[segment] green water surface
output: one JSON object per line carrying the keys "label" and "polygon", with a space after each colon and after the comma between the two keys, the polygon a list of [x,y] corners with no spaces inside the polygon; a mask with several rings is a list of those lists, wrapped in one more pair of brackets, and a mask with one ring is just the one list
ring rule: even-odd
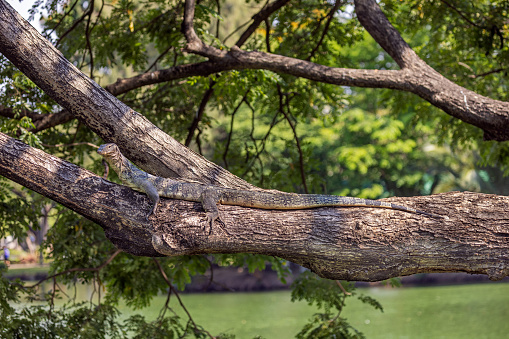
{"label": "green water surface", "polygon": [[[382,303],[384,310],[383,314],[353,298],[347,306],[343,314],[355,328],[361,331],[369,338],[509,338],[509,284],[500,283],[434,287],[383,288],[360,289],[359,292],[373,297]],[[195,321],[215,335],[221,332],[236,334],[237,338],[251,338],[257,335],[267,338],[293,338],[316,310],[303,302],[291,303],[289,291],[279,292],[245,293],[191,294],[181,296],[185,304]],[[166,299],[162,297],[155,301],[151,307],[138,312],[150,319],[157,317],[160,307]],[[171,303],[178,310],[176,299]],[[124,316],[132,313],[125,308]],[[182,311],[177,313],[183,316]]]}
{"label": "green water surface", "polygon": [[[365,334],[367,338],[509,338],[509,283],[487,283],[481,284],[430,287],[374,288],[360,288],[357,292],[373,297],[381,303],[384,309],[383,313],[353,298],[349,298],[342,317],[347,318],[351,325]],[[236,293],[180,294],[181,298],[196,323],[202,326],[212,334],[217,335],[222,332],[236,335],[238,339],[252,338],[257,335],[269,339],[274,338],[278,339],[293,338],[317,309],[302,302],[291,302],[289,290],[276,292]],[[155,320],[166,300],[166,296],[161,296],[154,299],[151,306],[141,310],[132,310],[125,306],[119,306],[123,319],[135,314],[142,314],[148,320]],[[78,291],[78,299],[88,299],[92,294],[92,286],[80,285]],[[187,316],[180,306],[176,298],[172,296],[170,304],[179,316],[187,321]],[[95,293],[94,302],[98,302]]]}

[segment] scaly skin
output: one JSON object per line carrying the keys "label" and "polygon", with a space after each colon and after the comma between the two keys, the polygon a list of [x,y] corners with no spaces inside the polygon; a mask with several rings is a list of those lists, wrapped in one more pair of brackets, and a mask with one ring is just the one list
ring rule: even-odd
{"label": "scaly skin", "polygon": [[110,143],[101,146],[98,151],[117,173],[122,182],[133,189],[147,194],[154,205],[148,216],[155,213],[160,197],[190,201],[202,203],[210,228],[216,219],[220,219],[216,203],[263,209],[291,210],[324,207],[368,207],[385,208],[420,214],[430,217],[443,218],[441,216],[410,208],[386,202],[350,197],[327,195],[309,194],[278,193],[231,189],[205,184],[190,182],[183,182],[155,176],[138,169],[126,158],[122,154],[116,144]]}

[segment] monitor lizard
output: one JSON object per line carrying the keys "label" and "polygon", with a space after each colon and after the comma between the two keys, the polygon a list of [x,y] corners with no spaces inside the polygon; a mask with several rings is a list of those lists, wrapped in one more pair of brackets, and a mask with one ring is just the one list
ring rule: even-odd
{"label": "monitor lizard", "polygon": [[147,218],[155,213],[160,197],[197,202],[201,203],[206,213],[208,223],[211,231],[214,220],[220,220],[217,203],[221,204],[263,209],[290,210],[324,207],[345,207],[349,206],[385,208],[414,213],[435,218],[444,218],[442,216],[387,202],[343,196],[312,194],[299,194],[280,192],[275,193],[251,190],[232,189],[196,182],[184,182],[152,175],[136,167],[121,153],[117,145],[113,143],[109,143],[100,146],[97,152],[107,161],[118,175],[123,184],[137,191],[145,193],[154,204]]}

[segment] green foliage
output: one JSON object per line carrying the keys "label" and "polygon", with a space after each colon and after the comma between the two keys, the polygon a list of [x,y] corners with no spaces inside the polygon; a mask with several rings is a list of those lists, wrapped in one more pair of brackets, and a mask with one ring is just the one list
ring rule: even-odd
{"label": "green foliage", "polygon": [[180,338],[185,330],[178,321],[178,317],[169,317],[153,322],[146,322],[143,316],[139,315],[135,315],[126,320],[127,330],[133,333],[132,338],[138,339],[147,338]]}
{"label": "green foliage", "polygon": [[[509,143],[483,142],[481,131],[449,116],[413,95],[389,90],[340,87],[262,70],[236,70],[203,77],[195,77],[141,87],[120,95],[120,99],[178,140],[184,142],[201,103],[206,106],[190,146],[248,181],[261,186],[293,192],[341,194],[367,198],[438,193],[449,190],[467,190],[509,194],[507,181],[501,174],[509,174]],[[290,272],[286,261],[272,257],[246,254],[201,256],[155,259],[118,254],[98,226],[59,206],[52,207],[49,217],[51,226],[43,246],[58,284],[88,283],[96,287],[97,304],[71,304],[62,308],[54,307],[54,300],[62,295],[57,287],[41,296],[36,290],[0,277],[0,337],[65,337],[205,337],[208,333],[190,319],[178,319],[167,306],[156,321],[150,323],[138,315],[120,322],[115,306],[122,302],[135,309],[148,306],[155,295],[173,295],[177,289],[183,290],[196,274],[204,274],[211,264],[246,268],[251,272],[272,268],[283,282]],[[49,0],[36,2],[33,13],[43,10],[44,33],[77,67],[103,85],[147,71],[203,61],[202,57],[182,52],[186,42],[181,32],[184,1],[128,0],[84,1]],[[380,3],[388,17],[423,60],[459,85],[497,99],[508,101],[506,71],[508,67],[507,6],[504,1],[407,1],[385,0]],[[370,69],[398,69],[394,61],[371,39],[352,14],[351,3],[313,0],[292,1],[264,22],[241,48],[280,54],[334,67]],[[0,106],[12,108],[12,117],[0,119],[0,131],[102,175],[104,168],[92,148],[81,143],[103,143],[83,124],[73,121],[35,133],[35,126],[42,116],[59,112],[61,108],[0,55]],[[341,283],[347,294],[334,281],[321,280],[307,271],[293,286],[292,300],[304,300],[322,309],[300,332],[299,338],[363,337],[340,316],[350,296],[381,310],[380,304],[368,297],[356,294],[351,283]],[[265,3],[260,1],[204,1],[196,7],[195,30],[204,41],[222,49],[233,45],[248,20]],[[29,229],[38,230],[42,208],[52,202],[0,177],[0,237],[11,235],[22,240]],[[33,300],[43,298],[47,304],[18,309],[11,306],[23,297]],[[209,100],[203,97],[212,90]],[[102,267],[114,255],[114,260]]]}
{"label": "green foliage", "polygon": [[[345,306],[346,299],[356,296],[354,284],[350,282],[345,282],[333,281],[320,278],[310,272],[304,272],[293,284],[292,297],[292,301],[306,300],[310,305],[315,305],[324,312],[314,315],[297,336],[299,338],[365,338],[362,334],[350,325],[346,319],[339,317]],[[383,312],[383,308],[377,301],[370,297],[361,294],[357,297],[360,301],[377,309]]]}
{"label": "green foliage", "polygon": [[109,305],[99,305],[95,306],[82,303],[78,303],[69,307],[53,308],[40,305],[24,308],[22,312],[8,314],[3,314],[2,320],[6,322],[0,329],[0,333],[3,338],[33,338],[37,337],[54,338],[69,338],[69,337],[92,338],[121,337],[123,330],[115,320],[118,315],[118,311],[113,307]]}

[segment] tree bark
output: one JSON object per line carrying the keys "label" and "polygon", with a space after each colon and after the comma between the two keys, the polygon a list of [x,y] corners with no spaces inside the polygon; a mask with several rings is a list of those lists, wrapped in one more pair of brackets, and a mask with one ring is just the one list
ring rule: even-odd
{"label": "tree bark", "polygon": [[[70,208],[102,226],[112,242],[129,253],[145,256],[243,252],[275,255],[299,263],[326,278],[371,281],[422,272],[464,272],[488,274],[492,279],[500,279],[509,274],[509,197],[467,193],[450,193],[426,197],[396,198],[388,200],[445,216],[442,220],[399,211],[359,208],[324,208],[294,211],[259,210],[232,206],[219,206],[223,223],[215,222],[211,235],[204,233],[206,220],[201,204],[163,199],[157,214],[146,221],[145,216],[150,209],[150,203],[144,195],[108,182],[88,171],[32,148],[1,134],[0,139],[0,174],[42,194]],[[117,143],[128,157],[145,170],[161,176],[179,176],[233,188],[253,188],[249,184],[184,147],[103,89],[70,64],[59,52],[14,12],[4,0],[0,0],[0,51],[31,79],[67,110],[80,119],[105,140]],[[350,72],[352,83],[394,82],[394,89],[404,83],[411,84],[417,73],[406,68],[400,71],[352,70],[334,69],[299,60],[257,52],[246,52],[236,48],[229,52],[213,51],[212,62],[224,62],[239,68],[269,67],[300,76],[313,75],[320,79],[345,83],[345,72]],[[208,54],[212,46],[201,51]],[[488,121],[492,114],[484,112]],[[423,91],[431,90],[420,84]],[[474,102],[467,101],[470,108]]]}
{"label": "tree bark", "polygon": [[0,174],[58,202],[100,225],[105,231],[107,237],[119,248],[134,255],[151,256],[171,256],[210,253],[253,253],[277,256],[299,264],[326,278],[365,281],[374,281],[417,273],[446,272],[462,272],[486,274],[493,280],[501,279],[509,274],[509,197],[463,192],[454,192],[424,197],[394,198],[385,200],[442,215],[443,220],[401,211],[370,208],[321,208],[291,211],[254,209],[235,206],[219,206],[221,220],[214,223],[210,234],[205,231],[208,222],[201,204],[162,198],[157,214],[145,220],[152,204],[147,197],[126,187],[112,183],[84,169],[26,145],[15,139],[0,133]]}
{"label": "tree bark", "polygon": [[70,112],[106,141],[116,143],[125,155],[144,170],[165,177],[185,178],[233,188],[252,188],[253,186],[190,150],[162,131],[143,116],[130,108],[101,87],[71,64],[64,56],[3,0],[0,0],[0,52],[4,55],[29,78],[64,108]]}
{"label": "tree bark", "polygon": [[486,140],[509,141],[509,103],[496,100],[483,96],[460,86],[447,79],[424,62],[407,44],[385,16],[375,0],[355,0],[355,8],[359,21],[372,36],[402,68],[398,71],[388,70],[366,70],[334,68],[288,57],[260,52],[246,52],[234,45],[229,52],[204,44],[196,34],[193,28],[193,24],[195,0],[186,0],[183,29],[187,42],[186,50],[208,58],[217,65],[226,69],[265,69],[321,82],[344,86],[370,87],[395,89],[414,93],[452,116],[482,129]]}
{"label": "tree bark", "polygon": [[[400,66],[402,70],[370,70],[329,67],[298,59],[268,53],[243,51],[235,45],[229,51],[217,49],[202,42],[194,31],[192,23],[194,16],[194,0],[187,0],[183,29],[188,41],[187,51],[207,57],[209,61],[193,64],[176,66],[168,69],[146,73],[127,79],[121,79],[107,87],[108,91],[116,95],[144,86],[192,76],[206,76],[218,72],[237,69],[264,69],[326,83],[345,86],[395,89],[414,93],[452,116],[482,129],[486,140],[509,141],[509,103],[483,96],[458,85],[447,79],[433,69],[417,56],[390,23],[374,0],[355,0],[356,15],[363,26]],[[57,95],[59,91],[34,80],[43,76],[37,69],[45,71],[59,71],[70,76],[62,77],[62,81],[73,80],[71,84],[84,80],[72,70],[61,55],[55,56],[58,51],[12,10],[5,0],[0,0],[0,26],[4,31],[0,37],[0,51],[28,76],[50,95]],[[163,144],[172,143],[156,132],[154,144],[144,139],[144,146],[134,147],[128,139],[116,135],[117,130],[108,123],[108,119],[120,119],[130,110],[126,107],[115,107],[114,100],[111,105],[102,108],[103,118],[94,114],[100,107],[85,107],[91,110],[85,114],[69,108],[70,112],[83,121],[93,130],[108,141],[114,141],[144,169],[149,169],[162,175],[198,179],[195,173],[187,170],[184,164],[174,169],[165,165],[166,159],[150,160],[149,156],[160,155],[164,152],[173,153],[179,146]],[[212,183],[228,185],[232,187],[248,187],[245,183],[216,168],[220,173],[215,177],[206,179]],[[38,56],[53,61],[40,67],[35,67],[40,60],[25,57],[39,48]],[[96,83],[77,90],[96,91],[100,88]],[[188,165],[195,165],[196,158],[192,154]],[[134,133],[137,129],[127,125],[126,130]],[[132,119],[143,122],[134,114]],[[149,131],[154,126],[145,126]],[[284,5],[283,0],[277,5]],[[174,162],[176,157],[171,156]]]}

